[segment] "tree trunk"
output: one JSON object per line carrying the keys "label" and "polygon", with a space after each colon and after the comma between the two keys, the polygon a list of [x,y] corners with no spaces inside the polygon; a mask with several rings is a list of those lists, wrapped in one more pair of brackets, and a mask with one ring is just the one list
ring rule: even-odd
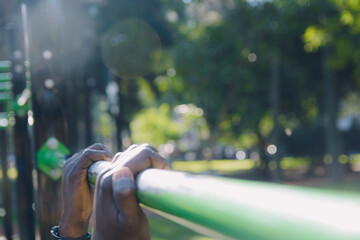
{"label": "tree trunk", "polygon": [[271,102],[273,113],[273,117],[274,127],[272,133],[272,142],[276,147],[277,148],[276,152],[272,155],[272,160],[273,158],[276,163],[276,165],[275,169],[272,174],[272,180],[276,182],[280,182],[281,178],[280,159],[281,157],[279,149],[281,149],[281,147],[279,141],[279,124],[278,120],[279,112],[279,99],[280,89],[279,66],[279,59],[277,55],[276,54],[272,57],[271,62],[271,85],[270,89],[271,93],[270,94]]}
{"label": "tree trunk", "polygon": [[266,149],[267,142],[260,133],[257,133],[257,136],[259,140],[258,146],[259,150],[259,156],[261,163],[259,171],[260,177],[266,179],[266,180],[270,180],[271,178],[269,166],[269,162],[270,160],[267,154]]}
{"label": "tree trunk", "polygon": [[331,158],[331,163],[329,166],[329,170],[331,177],[333,181],[340,181],[341,177],[340,165],[338,161],[339,152],[338,145],[338,139],[339,135],[338,131],[336,127],[337,113],[337,105],[336,86],[336,82],[334,74],[331,69],[327,66],[326,62],[330,55],[329,48],[325,47],[323,51],[323,61],[324,93],[324,120],[325,132],[326,154]]}

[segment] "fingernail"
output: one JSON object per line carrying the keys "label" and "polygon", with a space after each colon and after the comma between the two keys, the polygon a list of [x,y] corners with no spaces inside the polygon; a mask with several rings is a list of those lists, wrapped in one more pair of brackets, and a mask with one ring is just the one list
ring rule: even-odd
{"label": "fingernail", "polygon": [[113,176],[113,187],[115,192],[122,192],[128,190],[126,189],[131,189],[135,188],[135,183],[134,178],[132,173],[128,168],[124,167],[117,171]]}
{"label": "fingernail", "polygon": [[129,178],[133,179],[133,175],[131,171],[131,170],[126,167],[124,167],[120,168],[115,174],[114,172],[114,179],[116,180]]}

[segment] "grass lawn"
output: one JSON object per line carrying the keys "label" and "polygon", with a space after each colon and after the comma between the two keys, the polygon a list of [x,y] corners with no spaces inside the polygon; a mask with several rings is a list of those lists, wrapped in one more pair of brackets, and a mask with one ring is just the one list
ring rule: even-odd
{"label": "grass lawn", "polygon": [[251,170],[255,167],[255,163],[252,159],[238,160],[230,160],[224,159],[226,160],[214,160],[208,161],[204,160],[186,161],[176,161],[172,162],[172,166],[174,170],[183,171],[194,173],[200,173],[208,171],[215,171],[221,174],[232,174],[241,171]]}
{"label": "grass lawn", "polygon": [[178,224],[166,219],[162,217],[154,216],[156,217],[149,217],[150,229],[152,238],[150,239],[155,240],[170,240],[168,239],[175,240],[210,240],[213,238],[209,238],[201,235]]}
{"label": "grass lawn", "polygon": [[[208,171],[215,171],[219,173],[224,175],[231,174],[235,174],[242,171],[252,170],[256,167],[258,162],[256,162],[250,159],[241,160],[231,159],[222,159],[218,160],[214,160],[208,161],[204,160],[186,161],[176,161],[172,162],[172,166],[174,170],[183,171],[194,173],[200,173]],[[310,159],[306,158],[296,157],[291,157],[281,159],[280,165],[282,169],[294,169],[304,167],[308,168],[310,165]]]}
{"label": "grass lawn", "polygon": [[326,184],[318,186],[316,187],[323,189],[327,189],[339,191],[340,193],[342,192],[359,193],[360,195],[360,185],[358,182],[354,181],[355,182],[338,183],[334,183]]}

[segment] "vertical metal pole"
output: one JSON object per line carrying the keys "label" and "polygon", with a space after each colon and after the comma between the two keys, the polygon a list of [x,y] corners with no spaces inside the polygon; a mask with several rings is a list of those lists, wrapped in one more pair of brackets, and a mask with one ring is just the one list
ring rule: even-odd
{"label": "vertical metal pole", "polygon": [[[32,170],[33,170],[33,158],[32,160],[33,151],[31,151],[31,144],[28,129],[28,120],[26,115],[16,114],[15,118],[14,135],[14,139],[15,153],[18,173],[17,186],[17,197],[19,225],[19,234],[21,240],[35,240],[35,215],[33,207],[34,207],[34,190]],[[21,96],[23,101],[24,106],[28,100],[30,94],[26,86],[30,77],[29,73],[30,63],[29,65],[28,44],[26,14],[26,6],[22,3],[21,10],[21,14],[22,24],[18,23],[11,29],[9,29],[10,36],[11,52],[12,55],[19,55],[20,57],[13,56],[14,68],[16,64],[23,66],[26,68],[25,72],[17,73],[13,71],[14,75],[13,82],[13,89],[14,97]],[[14,54],[16,52],[19,54]]]}
{"label": "vertical metal pole", "polygon": [[[31,58],[31,73],[32,85],[29,77],[27,87],[39,97],[31,99],[32,107],[28,114],[29,128],[29,133],[33,138],[31,142],[35,145],[34,152],[38,151],[50,136],[56,137],[60,142],[65,143],[65,129],[64,112],[61,104],[55,104],[58,102],[43,98],[44,94],[51,94],[51,98],[62,102],[66,101],[61,98],[62,87],[56,84],[55,87],[57,91],[52,91],[48,89],[44,88],[44,81],[49,78],[55,80],[62,75],[61,42],[61,1],[57,0],[53,1],[43,1],[31,0],[31,7],[29,10],[30,15],[29,24],[32,30],[29,43],[29,49],[37,49],[29,54]],[[61,181],[55,181],[50,178],[39,170],[37,173],[38,180],[37,197],[37,211],[39,218],[39,229],[41,239],[49,239],[49,231],[53,226],[58,224],[60,220],[62,205]],[[52,59],[46,59],[42,55],[44,50],[48,50],[52,52]]]}
{"label": "vertical metal pole", "polygon": [[[5,234],[5,235],[8,240],[12,239],[12,231],[11,202],[11,198],[10,185],[9,180],[7,174],[8,167],[7,162],[7,134],[6,129],[2,129],[1,131],[0,129],[0,144],[1,158],[1,162],[3,174],[2,185],[3,185],[2,194],[3,206],[5,210],[4,222]],[[5,107],[1,105],[0,109],[1,113],[5,111]]]}
{"label": "vertical metal pole", "polygon": [[333,181],[337,181],[341,180],[341,176],[340,165],[338,161],[339,150],[338,141],[338,132],[336,127],[337,111],[337,107],[336,84],[336,80],[333,72],[330,68],[326,63],[330,55],[330,51],[329,47],[325,47],[323,51],[323,61],[324,93],[324,119],[325,133],[326,153],[331,161],[329,168],[331,177]]}

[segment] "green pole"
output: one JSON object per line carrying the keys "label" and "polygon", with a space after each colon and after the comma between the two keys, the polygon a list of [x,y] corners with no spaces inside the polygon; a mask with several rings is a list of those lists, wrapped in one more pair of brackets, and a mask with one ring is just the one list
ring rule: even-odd
{"label": "green pole", "polygon": [[12,77],[12,74],[10,73],[0,73],[0,82],[7,82],[11,81]]}
{"label": "green pole", "polygon": [[[138,193],[138,198],[141,204],[161,215],[187,227],[206,235],[219,239],[270,240],[351,240],[360,239],[360,195],[327,190],[323,190],[277,184],[208,176],[190,174],[181,172],[150,169],[144,171],[138,175],[136,181]],[[90,167],[88,176],[90,183],[95,184],[97,175],[105,169],[109,168],[109,163],[97,162]]]}
{"label": "green pole", "polygon": [[11,61],[7,60],[1,60],[0,63],[0,72],[9,72],[11,69]]}

